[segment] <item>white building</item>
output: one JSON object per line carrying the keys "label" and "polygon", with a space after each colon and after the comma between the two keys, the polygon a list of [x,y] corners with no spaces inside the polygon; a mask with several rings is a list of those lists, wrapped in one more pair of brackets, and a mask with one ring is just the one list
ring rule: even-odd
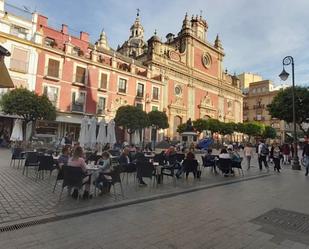
{"label": "white building", "polygon": [[[0,0],[0,45],[7,49],[11,54],[11,56],[5,58],[5,63],[15,87],[24,87],[30,90],[35,90],[37,68],[38,62],[38,54],[37,49],[38,41],[40,41],[40,33],[36,32],[37,28],[37,14],[24,9],[21,9],[7,3],[3,0]],[[15,117],[3,114],[0,109],[0,137],[7,137],[11,132],[13,121]],[[6,89],[0,89],[0,96],[8,90]]]}
{"label": "white building", "polygon": [[18,87],[22,86],[31,90],[35,90],[36,75],[38,62],[38,55],[37,50],[34,45],[36,38],[37,40],[36,28],[37,13],[33,14],[26,10],[24,10],[4,2],[4,0],[0,0],[0,44],[11,52],[11,56],[5,58],[5,62],[15,86]]}

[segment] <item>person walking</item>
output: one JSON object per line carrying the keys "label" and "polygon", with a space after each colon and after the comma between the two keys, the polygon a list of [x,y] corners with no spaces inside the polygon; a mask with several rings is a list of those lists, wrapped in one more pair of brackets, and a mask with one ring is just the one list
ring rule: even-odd
{"label": "person walking", "polygon": [[305,168],[306,166],[306,171],[305,176],[308,176],[309,170],[309,144],[307,140],[306,143],[303,149],[302,155],[304,164]]}
{"label": "person walking", "polygon": [[247,163],[247,170],[251,169],[250,168],[251,159],[253,156],[253,149],[251,144],[249,143],[247,143],[244,148],[244,155],[246,159]]}
{"label": "person walking", "polygon": [[272,159],[274,163],[274,168],[275,172],[277,170],[278,173],[280,173],[280,169],[281,169],[280,165],[281,151],[280,147],[279,147],[278,143],[274,143],[272,147],[271,148],[270,156]]}
{"label": "person walking", "polygon": [[258,150],[258,157],[259,169],[262,170],[262,162],[264,163],[264,167],[269,171],[269,167],[267,163],[267,157],[269,153],[269,149],[268,148],[265,144],[263,140],[262,139],[259,143]]}
{"label": "person walking", "polygon": [[282,149],[283,159],[283,163],[284,165],[289,164],[290,147],[287,143],[286,143],[284,145],[283,143]]}

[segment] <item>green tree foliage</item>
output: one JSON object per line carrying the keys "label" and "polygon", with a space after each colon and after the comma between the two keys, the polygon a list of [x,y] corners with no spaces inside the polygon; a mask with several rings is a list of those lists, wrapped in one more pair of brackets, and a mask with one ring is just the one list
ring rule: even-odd
{"label": "green tree foliage", "polygon": [[221,122],[220,121],[219,128],[218,132],[222,135],[228,135],[232,134],[235,130],[235,124],[233,123],[228,123]]}
{"label": "green tree foliage", "polygon": [[156,129],[165,129],[169,127],[168,120],[168,118],[165,112],[158,111],[156,110],[157,111],[152,111],[148,113],[149,124],[156,127]]}
{"label": "green tree foliage", "polygon": [[130,140],[131,140],[131,136],[135,131],[140,130],[144,128],[149,126],[149,122],[148,115],[144,111],[137,107],[128,105],[127,106],[123,106],[119,107],[116,113],[115,119],[115,124],[122,127],[127,130],[130,136]]}
{"label": "green tree foliage", "polygon": [[183,123],[179,125],[178,126],[176,131],[181,134],[182,133],[185,131],[187,126],[186,123]]}
{"label": "green tree foliage", "polygon": [[56,117],[56,110],[51,102],[45,95],[41,96],[24,88],[18,88],[5,93],[2,97],[0,104],[3,112],[7,114],[13,115],[17,115],[22,117],[26,123],[42,119],[47,120],[54,120]]}
{"label": "green tree foliage", "polygon": [[221,122],[219,120],[215,119],[208,119],[207,122],[207,130],[211,131],[212,134],[216,132],[219,132],[220,128],[220,126]]}
{"label": "green tree foliage", "polygon": [[253,122],[246,122],[248,123],[244,123],[243,132],[249,136],[249,142],[252,136],[254,137],[261,136],[264,129],[264,126],[262,124]]}
{"label": "green tree foliage", "polygon": [[270,126],[265,126],[264,130],[262,134],[262,137],[266,139],[267,138],[273,139],[276,138],[277,135],[276,130],[276,129]]}
{"label": "green tree foliage", "polygon": [[[285,121],[289,123],[293,122],[292,97],[292,88],[287,88],[280,91],[273,99],[272,103],[267,107],[270,114],[273,118],[277,118]],[[308,134],[308,129],[304,130],[301,124],[308,122],[309,116],[309,91],[308,87],[295,87],[295,98],[296,122],[304,132]]]}
{"label": "green tree foliage", "polygon": [[208,126],[207,120],[203,119],[198,119],[192,122],[193,124],[194,129],[198,132],[200,133],[204,131],[205,130],[207,130]]}

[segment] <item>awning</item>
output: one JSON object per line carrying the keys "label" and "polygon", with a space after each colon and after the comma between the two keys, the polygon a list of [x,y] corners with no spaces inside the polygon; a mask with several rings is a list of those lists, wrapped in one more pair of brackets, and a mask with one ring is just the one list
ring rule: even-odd
{"label": "awning", "polygon": [[66,114],[58,114],[55,121],[57,122],[68,123],[81,124],[82,119],[83,117],[82,115]]}
{"label": "awning", "polygon": [[0,57],[0,88],[13,88],[14,86],[13,82],[11,78],[4,62],[4,59]]}
{"label": "awning", "polygon": [[286,135],[290,136],[288,137],[293,137],[292,133],[286,132]]}

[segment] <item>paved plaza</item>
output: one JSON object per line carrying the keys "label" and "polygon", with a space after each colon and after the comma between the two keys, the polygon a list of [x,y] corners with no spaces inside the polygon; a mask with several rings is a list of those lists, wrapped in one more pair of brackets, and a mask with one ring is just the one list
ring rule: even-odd
{"label": "paved plaza", "polygon": [[[299,249],[309,248],[308,230],[297,231],[287,230],[284,224],[285,213],[301,214],[303,222],[309,213],[309,197],[307,193],[309,178],[304,177],[304,171],[293,171],[289,169],[284,169],[281,174],[271,174],[266,177],[215,187],[163,199],[156,200],[94,213],[73,218],[30,227],[10,232],[4,232],[0,233],[1,248],[74,248],[137,249],[141,248],[150,249],[203,249],[213,248],[222,249],[226,248],[231,249],[235,248],[256,249],[266,248]],[[261,216],[273,213],[278,213],[278,209],[283,215],[274,227],[257,221]]]}
{"label": "paved plaza", "polygon": [[195,188],[201,188],[218,184],[224,184],[232,181],[236,181],[265,175],[266,171],[260,173],[255,161],[252,163],[256,166],[249,171],[244,170],[245,177],[237,175],[234,177],[225,178],[220,175],[214,175],[208,167],[203,171],[201,180],[194,180],[191,173],[188,180],[182,179],[177,180],[176,186],[171,178],[167,177],[164,178],[164,183],[155,187],[151,183],[150,179],[146,179],[149,186],[145,187],[138,187],[134,182],[133,176],[129,178],[128,184],[125,177],[123,184],[124,190],[124,197],[121,196],[119,189],[116,201],[113,195],[106,195],[101,197],[97,197],[87,201],[76,201],[69,197],[64,193],[60,202],[59,197],[61,186],[61,180],[57,186],[54,194],[52,192],[57,172],[55,170],[50,178],[48,173],[43,180],[41,179],[36,180],[34,169],[29,169],[29,176],[22,175],[22,167],[10,167],[10,151],[1,149],[0,154],[0,227],[8,224],[35,219],[47,218],[75,212],[79,212],[99,208],[108,207],[122,203],[130,203],[133,201],[142,201],[146,198],[161,197],[168,194],[172,194],[185,191],[190,191]]}

